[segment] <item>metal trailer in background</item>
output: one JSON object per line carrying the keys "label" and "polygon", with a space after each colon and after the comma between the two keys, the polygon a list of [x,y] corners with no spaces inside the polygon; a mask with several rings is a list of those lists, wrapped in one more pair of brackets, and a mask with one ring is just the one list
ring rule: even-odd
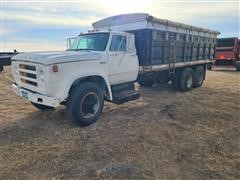
{"label": "metal trailer in background", "polygon": [[[135,36],[135,44],[139,61],[140,71],[139,80],[140,84],[147,84],[151,85],[155,82],[167,82],[177,76],[183,68],[190,67],[194,68],[198,65],[202,65],[206,70],[206,65],[212,63],[215,58],[216,38],[220,33],[220,32],[204,28],[197,27],[154,17],[150,15],[141,13],[134,14],[125,14],[106,18],[92,24],[95,30],[123,31],[133,33]],[[205,79],[205,72],[204,77]]]}
{"label": "metal trailer in background", "polygon": [[230,38],[221,38],[217,39],[216,56],[214,63],[209,65],[208,68],[210,71],[212,68],[216,68],[220,67],[223,68],[234,67],[238,70],[236,71],[240,71],[240,56],[239,58],[240,52],[240,40],[236,37],[232,37]]}

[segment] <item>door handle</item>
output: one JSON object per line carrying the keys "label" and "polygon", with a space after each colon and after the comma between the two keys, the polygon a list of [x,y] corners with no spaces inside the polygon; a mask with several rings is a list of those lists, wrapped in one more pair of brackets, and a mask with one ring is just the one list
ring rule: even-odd
{"label": "door handle", "polygon": [[106,61],[102,61],[100,62],[98,63],[100,64],[106,64]]}
{"label": "door handle", "polygon": [[135,57],[137,55],[134,54],[132,55],[129,56]]}

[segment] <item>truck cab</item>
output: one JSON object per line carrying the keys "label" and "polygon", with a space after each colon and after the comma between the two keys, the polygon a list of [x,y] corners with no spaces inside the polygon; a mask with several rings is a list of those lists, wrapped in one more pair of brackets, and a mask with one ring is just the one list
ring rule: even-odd
{"label": "truck cab", "polygon": [[[20,96],[30,101],[37,108],[43,110],[59,106],[61,104],[67,105],[69,117],[81,125],[87,125],[95,121],[101,113],[103,105],[104,99],[117,103],[121,103],[129,100],[138,98],[139,94],[135,92],[132,82],[136,81],[138,74],[139,66],[135,46],[133,34],[124,32],[108,31],[93,31],[71,38],[68,42],[68,48],[66,51],[50,52],[42,52],[22,53],[17,55],[12,58],[12,72],[16,82],[12,86],[13,90]],[[123,89],[125,93],[122,93]]]}
{"label": "truck cab", "polygon": [[[90,33],[86,34],[82,34],[77,37],[69,39],[68,42],[68,51],[76,51],[87,50],[91,51],[93,50],[102,51],[102,62],[99,64],[107,64],[106,68],[108,80],[111,85],[123,83],[130,81],[135,81],[137,77],[138,71],[138,59],[136,53],[135,45],[134,40],[134,35],[129,33],[123,32],[116,32],[112,31],[106,32],[99,32],[94,30]],[[96,38],[98,40],[92,40]]]}

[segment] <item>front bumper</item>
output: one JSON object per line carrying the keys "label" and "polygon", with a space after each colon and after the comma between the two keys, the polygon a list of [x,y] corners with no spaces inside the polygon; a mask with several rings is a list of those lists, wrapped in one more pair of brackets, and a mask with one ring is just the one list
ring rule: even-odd
{"label": "front bumper", "polygon": [[16,84],[12,84],[12,89],[17,95],[34,103],[40,104],[53,107],[56,107],[60,105],[60,100],[57,98],[51,97],[34,92],[28,90],[23,88],[18,87]]}

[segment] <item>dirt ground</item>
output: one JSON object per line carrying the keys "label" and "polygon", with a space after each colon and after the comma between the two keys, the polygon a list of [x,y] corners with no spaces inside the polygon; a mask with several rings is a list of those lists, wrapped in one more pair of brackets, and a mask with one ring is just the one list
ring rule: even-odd
{"label": "dirt ground", "polygon": [[[146,88],[140,87],[141,96],[139,100],[130,102],[119,106],[109,103],[105,103],[104,111],[100,119],[95,124],[85,128],[79,128],[73,123],[67,120],[64,106],[52,111],[41,112],[33,108],[30,103],[18,97],[10,90],[10,85],[1,74],[0,77],[0,179],[82,179],[138,179],[197,179],[201,180],[212,179],[240,179],[240,73],[235,71],[218,71],[207,71],[207,79],[202,87],[185,93],[173,91],[169,85],[159,85],[153,88]],[[9,75],[9,69],[4,73]]]}

